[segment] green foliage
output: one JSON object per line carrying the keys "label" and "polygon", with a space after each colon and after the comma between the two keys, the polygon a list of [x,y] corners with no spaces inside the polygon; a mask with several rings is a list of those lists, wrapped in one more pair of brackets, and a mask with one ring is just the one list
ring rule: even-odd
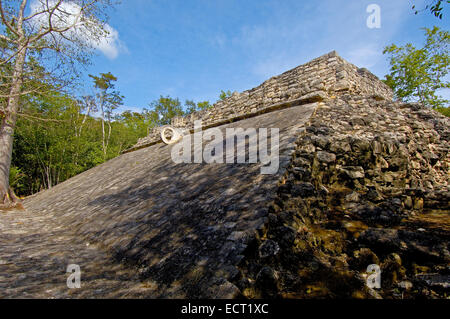
{"label": "green foliage", "polygon": [[224,100],[232,96],[232,92],[229,90],[226,91],[226,92],[222,90],[221,91],[221,92],[219,96],[220,101],[221,100]]}
{"label": "green foliage", "polygon": [[104,160],[108,159],[108,149],[110,148],[111,136],[112,138],[113,125],[111,124],[113,115],[113,111],[123,104],[123,97],[119,92],[115,90],[115,86],[114,82],[116,82],[117,78],[109,72],[107,73],[100,73],[100,76],[88,75],[94,80],[94,86],[99,92],[93,97],[87,97],[87,100],[95,105],[95,108],[101,110],[102,138],[102,148]]}
{"label": "green foliage", "polygon": [[168,125],[171,123],[171,119],[175,117],[188,115],[194,112],[206,109],[213,106],[208,101],[204,101],[196,103],[192,100],[186,100],[184,107],[178,98],[172,98],[169,96],[163,97],[161,95],[159,99],[154,101],[149,104],[151,111],[145,111],[149,112],[148,117],[151,117],[154,122],[158,125]]}
{"label": "green foliage", "polygon": [[428,10],[436,17],[442,20],[443,14],[442,15],[443,8],[442,4],[444,3],[450,4],[450,0],[432,0],[431,4],[426,5],[425,9],[421,10],[416,10],[416,6],[414,4],[412,8],[414,11],[415,9],[415,14],[417,14],[420,12],[418,11]]}
{"label": "green foliage", "polygon": [[158,119],[157,114],[154,112],[144,108],[143,112],[133,112],[128,110],[123,112],[115,117],[115,121],[112,123],[116,125],[115,126],[113,137],[113,145],[123,144],[122,149],[126,149],[131,147],[135,144],[138,139],[147,135],[149,128],[153,127],[157,125]]}
{"label": "green foliage", "polygon": [[[86,169],[94,166],[102,161],[95,160],[90,164],[88,158],[81,159],[87,152],[86,148],[92,147],[92,140],[87,138],[84,142],[77,134],[77,126],[81,117],[78,111],[76,102],[69,97],[55,92],[44,96],[38,96],[28,101],[28,106],[25,113],[19,118],[16,126],[13,153],[13,165],[19,167],[26,174],[25,189],[19,190],[19,194],[30,194],[52,186]],[[97,135],[91,139],[98,139]]]}
{"label": "green foliage", "polygon": [[194,101],[190,100],[186,100],[185,105],[186,110],[185,112],[186,114],[190,114],[194,112],[198,111],[197,106],[197,105]]}
{"label": "green foliage", "polygon": [[426,37],[426,42],[423,48],[418,49],[409,43],[402,47],[399,47],[393,44],[385,48],[383,53],[388,54],[391,66],[390,73],[386,76],[385,83],[393,89],[397,97],[406,101],[418,101],[424,105],[439,108],[445,107],[448,101],[439,96],[437,91],[441,89],[450,88],[450,82],[445,81],[445,76],[449,73],[450,59],[449,53],[450,39],[449,31],[440,30],[437,26],[432,29],[424,28]]}
{"label": "green foliage", "polygon": [[[118,79],[110,73],[103,73],[98,76],[91,76],[97,94],[83,97],[78,99],[51,89],[44,95],[30,95],[22,98],[23,111],[18,118],[14,138],[13,156],[11,174],[11,185],[18,195],[26,196],[51,187],[119,155],[123,151],[135,145],[138,139],[147,135],[149,128],[170,123],[171,119],[175,116],[183,116],[198,111],[206,109],[212,106],[208,101],[198,102],[187,100],[183,106],[178,98],[162,97],[150,104],[151,108],[136,112],[128,110],[116,115],[114,108],[121,102],[122,97],[115,89],[114,82]],[[104,107],[105,116],[95,117],[102,111]],[[107,148],[103,147],[107,137]]]}
{"label": "green foliage", "polygon": [[197,104],[197,108],[198,110],[202,110],[207,109],[212,107],[212,105],[208,102],[210,101],[204,101],[202,102],[198,102]]}
{"label": "green foliage", "polygon": [[185,105],[185,109],[186,109],[185,113],[188,114],[210,108],[213,106],[208,102],[210,101],[206,101],[195,103],[194,101],[190,100],[186,100]]}
{"label": "green foliage", "polygon": [[144,137],[147,133],[147,125],[154,125],[147,112],[134,114],[129,111],[114,117],[111,122],[111,133],[109,141],[109,146],[105,155],[102,148],[102,120],[82,113],[87,110],[80,102],[69,96],[52,91],[45,96],[35,96],[27,101],[27,109],[18,119],[14,137],[13,158],[12,162],[24,175],[20,182],[21,187],[12,185],[19,195],[29,195],[53,186],[69,178],[119,155],[124,150],[134,145],[139,137]]}
{"label": "green foliage", "polygon": [[111,118],[113,111],[123,104],[123,97],[119,92],[115,90],[115,83],[118,79],[109,72],[107,73],[100,73],[100,76],[89,75],[93,80],[95,88],[99,90],[96,96],[97,100],[96,103],[102,112],[102,117],[106,116],[109,121]]}
{"label": "green foliage", "polygon": [[[78,121],[72,116],[76,113],[69,110],[74,104],[71,99],[56,92],[73,88],[82,66],[86,65],[97,43],[109,35],[106,25],[107,11],[112,4],[112,0],[70,1],[34,1],[30,12],[30,1],[5,0],[0,2],[0,124],[3,128],[6,123],[15,133],[14,137],[20,137],[14,143],[24,148],[11,150],[13,139],[8,130],[2,130],[1,147],[6,149],[1,153],[0,164],[3,168],[9,168],[11,163],[10,153],[14,152],[16,164],[21,170],[27,161],[31,165],[23,170],[30,180],[28,191],[33,191],[36,183],[38,188],[44,183],[49,188],[65,178],[65,174],[70,175],[71,165],[76,167],[79,153],[76,141],[71,144],[73,136],[80,137],[82,129],[72,125]],[[24,124],[21,131],[16,123],[16,118],[18,114],[30,122],[37,121],[45,122],[46,126]],[[0,186],[3,198],[8,187],[8,171],[4,171],[0,176]],[[105,91],[108,81],[116,80],[109,74],[95,82],[97,87]],[[75,5],[79,11],[73,21],[66,18],[72,15],[70,5]],[[120,102],[120,96],[114,96],[114,99],[108,101],[112,106]],[[104,158],[106,160],[106,148],[103,144]],[[0,204],[5,204],[5,199],[2,198]],[[58,104],[65,99],[64,105]]]}
{"label": "green foliage", "polygon": [[116,77],[109,72],[107,73],[100,73],[100,76],[94,76],[89,74],[89,78],[90,76],[94,81],[94,86],[102,90],[106,90],[110,88],[113,88],[114,86],[113,82],[117,81],[117,77]]}
{"label": "green foliage", "polygon": [[19,192],[23,190],[24,186],[23,181],[26,176],[21,170],[21,169],[14,166],[10,167],[9,178],[10,185],[14,190],[19,191]]}
{"label": "green foliage", "polygon": [[439,107],[435,109],[437,110],[437,111],[444,115],[448,117],[450,117],[450,107]]}
{"label": "green foliage", "polygon": [[183,116],[185,114],[182,106],[178,98],[172,98],[169,96],[164,97],[160,96],[159,100],[154,101],[149,104],[153,111],[156,115],[155,117],[158,125],[168,125],[173,117],[179,116]]}

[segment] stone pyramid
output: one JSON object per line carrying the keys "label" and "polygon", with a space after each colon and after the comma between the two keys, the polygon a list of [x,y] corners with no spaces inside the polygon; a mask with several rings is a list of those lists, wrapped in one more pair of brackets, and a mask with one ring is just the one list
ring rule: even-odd
{"label": "stone pyramid", "polygon": [[[195,121],[202,120],[204,132],[215,129],[225,132],[227,128],[279,128],[279,168],[276,174],[261,175],[261,163],[239,164],[174,163],[171,158],[171,146],[161,142],[161,128],[154,129],[134,147],[118,157],[25,200],[25,211],[0,212],[0,298],[164,298],[307,297],[390,297],[402,282],[416,283],[438,295],[448,288],[448,278],[443,270],[450,260],[449,247],[449,120],[426,107],[394,101],[392,91],[374,75],[347,62],[334,51],[270,79],[254,89],[238,93],[206,110],[172,120],[172,126],[189,134],[193,132]],[[380,264],[386,275],[383,285],[387,288],[378,292],[365,286],[364,273],[368,264]],[[66,269],[71,263],[81,267],[81,289],[68,289]],[[429,271],[421,273],[420,267],[428,267]]]}

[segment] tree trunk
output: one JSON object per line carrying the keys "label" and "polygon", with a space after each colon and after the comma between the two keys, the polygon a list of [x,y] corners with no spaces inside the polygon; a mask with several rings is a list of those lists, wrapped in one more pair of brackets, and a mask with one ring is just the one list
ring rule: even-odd
{"label": "tree trunk", "polygon": [[89,104],[88,108],[85,114],[79,129],[79,137],[81,137],[82,130],[83,126],[85,123],[90,114],[90,112],[92,105]]}
{"label": "tree trunk", "polygon": [[108,134],[106,142],[105,153],[104,152],[105,160],[106,162],[107,150],[109,146],[109,143],[111,135],[111,131],[112,129],[110,119],[108,119]]}
{"label": "tree trunk", "polygon": [[102,120],[101,118],[102,124],[102,148],[104,155],[104,159],[106,158],[105,141],[105,135],[104,112],[103,102],[101,102],[101,106]]}
{"label": "tree trunk", "polygon": [[12,157],[13,139],[14,129],[16,124],[17,114],[19,110],[19,105],[22,82],[22,78],[26,52],[26,47],[20,47],[18,51],[16,58],[13,76],[5,116],[1,121],[0,132],[0,208],[10,208],[20,206],[20,200],[15,196],[13,191],[9,185],[9,175]]}

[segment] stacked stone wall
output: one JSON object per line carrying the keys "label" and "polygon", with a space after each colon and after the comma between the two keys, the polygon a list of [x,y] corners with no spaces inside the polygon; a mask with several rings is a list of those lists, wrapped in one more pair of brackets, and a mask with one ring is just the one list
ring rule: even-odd
{"label": "stacked stone wall", "polygon": [[[259,86],[241,93],[235,92],[231,97],[218,102],[208,109],[196,112],[184,117],[177,117],[172,119],[171,126],[187,130],[193,130],[195,121],[202,120],[203,127],[210,127],[272,111],[277,109],[305,103],[317,102],[340,95],[351,93],[356,95],[373,96],[381,100],[392,100],[393,96],[391,89],[366,69],[361,69],[341,58],[337,53],[333,51],[266,81]],[[137,144],[133,149],[144,147],[161,141],[160,135],[162,127],[156,127],[151,130],[147,136],[139,140]]]}
{"label": "stacked stone wall", "polygon": [[[237,284],[247,297],[322,298],[326,297],[379,298],[446,298],[449,289],[450,195],[449,173],[450,169],[449,119],[430,109],[417,104],[391,102],[351,95],[344,95],[319,107],[303,133],[298,138],[291,162],[280,182],[277,197],[271,205],[268,222],[253,250],[249,250],[241,269],[243,276]],[[368,289],[365,282],[367,267],[372,264],[379,265],[382,275],[381,290]]]}

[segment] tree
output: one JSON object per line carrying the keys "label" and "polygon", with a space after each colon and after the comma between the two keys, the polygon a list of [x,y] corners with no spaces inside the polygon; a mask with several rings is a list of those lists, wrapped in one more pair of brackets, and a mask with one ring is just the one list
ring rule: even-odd
{"label": "tree", "polygon": [[33,99],[21,118],[19,118],[16,125],[13,152],[13,165],[19,168],[30,178],[39,173],[39,188],[50,188],[65,179],[70,160],[75,150],[76,144],[74,143],[75,135],[72,129],[73,126],[68,115],[70,114],[73,101],[67,96],[62,95],[55,91],[44,96]]}
{"label": "tree", "polygon": [[183,108],[182,104],[178,98],[172,98],[169,96],[164,97],[160,96],[159,100],[156,100],[149,104],[153,112],[154,124],[159,125],[167,125],[171,123],[171,118],[179,116],[183,116],[212,107],[209,101],[204,101],[196,103],[192,100],[186,100]]}
{"label": "tree", "polygon": [[[119,92],[115,90],[115,86],[114,82],[116,82],[117,78],[109,72],[107,73],[102,73],[98,76],[89,75],[94,81],[94,87],[99,91],[96,95],[97,104],[99,109],[101,113],[102,133],[102,148],[105,161],[107,157],[107,152],[111,136],[112,127],[111,122],[113,114],[113,111],[123,104],[123,96]],[[105,133],[105,121],[108,126],[108,131]]]}
{"label": "tree", "polygon": [[190,100],[186,100],[185,105],[186,110],[186,114],[191,114],[191,113],[199,111],[213,107],[210,105],[209,101],[204,101],[196,103],[194,101]]}
{"label": "tree", "polygon": [[[0,85],[1,100],[0,107],[0,205],[6,207],[14,206],[19,202],[9,184],[9,174],[11,163],[14,131],[23,96],[34,93],[44,93],[47,83],[53,83],[55,87],[60,88],[73,82],[78,65],[87,63],[94,44],[107,36],[108,32],[105,26],[105,9],[112,4],[110,0],[93,0],[89,1],[79,0],[66,1],[60,0],[38,0],[30,4],[25,0],[0,0],[0,16],[2,25],[0,59],[1,73],[2,79]],[[30,14],[24,14],[29,8]]]}
{"label": "tree", "polygon": [[[141,112],[126,111],[121,114],[114,115],[110,123],[111,127],[111,132],[108,143],[106,158],[102,146],[103,137],[109,133],[103,134],[103,128],[108,129],[107,123],[102,127],[102,119],[91,115],[87,115],[89,108],[94,109],[90,102],[86,105],[70,95],[65,95],[55,91],[42,96],[37,96],[28,101],[29,105],[18,119],[15,132],[10,183],[18,194],[24,196],[30,195],[44,189],[48,189],[82,172],[119,155],[122,151],[135,145],[139,137],[147,136],[147,127],[155,126],[154,113],[145,109]],[[97,101],[94,96],[94,104],[96,108]]]}
{"label": "tree", "polygon": [[225,92],[226,91],[221,90],[221,92],[219,96],[220,101],[221,100],[224,100],[232,96],[232,92],[229,90]]}
{"label": "tree", "polygon": [[123,112],[115,118],[120,122],[123,123],[125,127],[126,127],[132,131],[136,138],[136,139],[148,135],[148,128],[156,126],[157,121],[158,119],[155,112],[149,111],[148,109],[144,108],[142,112],[134,112],[127,110]]}
{"label": "tree", "polygon": [[444,3],[450,4],[450,0],[432,0],[431,4],[426,5],[425,9],[419,10],[416,10],[416,6],[414,4],[412,8],[414,11],[415,9],[415,14],[417,14],[420,12],[418,11],[429,10],[434,16],[440,18],[438,19],[442,19],[443,15],[442,13],[443,9],[442,3],[446,4]]}
{"label": "tree", "polygon": [[436,109],[440,109],[446,106],[448,101],[439,96],[437,91],[441,89],[450,88],[450,83],[444,79],[449,72],[450,58],[449,53],[450,39],[450,35],[448,31],[440,30],[437,26],[432,29],[424,28],[426,37],[426,42],[423,48],[417,49],[409,43],[402,47],[399,47],[393,44],[385,48],[383,53],[389,55],[390,67],[390,74],[387,75],[385,81],[394,91],[396,97],[408,101],[419,101],[422,105],[431,106]]}
{"label": "tree", "polygon": [[212,106],[209,101],[201,101],[203,102],[198,102],[197,105],[197,109],[200,110],[204,110],[212,107]]}
{"label": "tree", "polygon": [[[90,147],[87,133],[82,141],[76,133],[81,119],[78,102],[69,96],[54,91],[48,93],[44,96],[37,96],[30,100],[27,107],[17,121],[14,138],[14,144],[12,156],[12,166],[18,167],[25,176],[21,180],[22,188],[14,188],[20,195],[29,195],[45,188],[49,188],[84,170],[87,166],[89,168],[102,161],[100,160],[90,165],[85,163],[93,156],[87,156],[85,148]],[[89,139],[96,141],[99,140],[98,135]],[[95,128],[100,127],[95,121]],[[9,183],[14,187],[14,180]],[[88,119],[85,124],[90,124]],[[83,158],[79,159],[81,153]]]}
{"label": "tree", "polygon": [[178,98],[172,98],[169,96],[164,97],[160,96],[159,100],[153,101],[149,105],[154,113],[155,111],[155,116],[158,125],[166,125],[170,124],[172,118],[177,116],[181,116],[186,115],[181,104]]}
{"label": "tree", "polygon": [[92,112],[96,112],[98,111],[95,99],[95,97],[91,95],[87,95],[89,96],[82,96],[80,100],[77,102],[80,106],[80,113],[84,111],[84,114],[82,122],[81,122],[79,127],[75,133],[77,135],[81,136],[83,128],[85,124],[91,113]]}
{"label": "tree", "polygon": [[23,181],[26,177],[26,176],[21,170],[21,169],[14,166],[13,165],[10,169],[10,183],[14,189],[21,191],[22,191],[23,187],[24,187]]}

